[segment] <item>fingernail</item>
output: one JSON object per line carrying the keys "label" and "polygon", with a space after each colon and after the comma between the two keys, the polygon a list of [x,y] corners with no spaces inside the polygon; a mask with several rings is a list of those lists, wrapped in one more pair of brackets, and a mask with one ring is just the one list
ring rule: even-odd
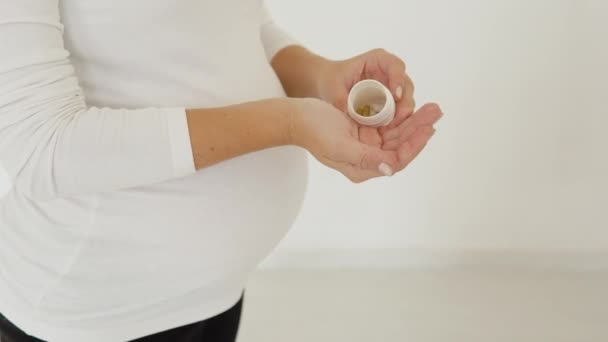
{"label": "fingernail", "polygon": [[398,99],[401,99],[403,91],[403,90],[402,86],[398,86],[396,90],[396,95]]}
{"label": "fingernail", "polygon": [[391,168],[388,164],[384,163],[381,163],[379,166],[379,171],[385,176],[389,177],[393,175],[393,172]]}

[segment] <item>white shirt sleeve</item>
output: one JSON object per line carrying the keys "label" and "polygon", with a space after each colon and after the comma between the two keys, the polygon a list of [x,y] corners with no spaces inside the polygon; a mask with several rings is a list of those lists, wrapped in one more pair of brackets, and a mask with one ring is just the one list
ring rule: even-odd
{"label": "white shirt sleeve", "polygon": [[264,2],[262,10],[263,11],[260,31],[262,43],[263,43],[268,61],[271,61],[276,54],[278,52],[284,48],[291,45],[298,45],[298,42],[290,35],[275,23],[270,12],[265,3]]}
{"label": "white shirt sleeve", "polygon": [[9,0],[0,2],[0,138],[0,163],[7,171],[16,190],[34,198],[43,199],[93,192],[100,192],[155,183],[195,172],[185,112],[183,108],[152,108],[133,110],[98,108],[88,108],[63,41],[63,27],[60,20],[58,0]]}

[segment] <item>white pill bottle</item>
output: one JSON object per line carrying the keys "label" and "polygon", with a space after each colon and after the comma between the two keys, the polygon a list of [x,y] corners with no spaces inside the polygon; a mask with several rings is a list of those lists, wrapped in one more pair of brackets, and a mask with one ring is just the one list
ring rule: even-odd
{"label": "white pill bottle", "polygon": [[[352,119],[362,125],[374,127],[379,127],[388,125],[394,119],[396,107],[394,99],[389,89],[379,82],[375,80],[368,79],[360,81],[353,86],[348,96],[347,105],[348,113]],[[361,115],[357,110],[366,106],[372,110],[369,116]]]}

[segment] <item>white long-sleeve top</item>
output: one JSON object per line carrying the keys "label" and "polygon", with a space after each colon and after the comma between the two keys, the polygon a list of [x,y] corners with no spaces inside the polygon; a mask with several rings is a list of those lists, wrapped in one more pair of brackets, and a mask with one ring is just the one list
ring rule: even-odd
{"label": "white long-sleeve top", "polygon": [[184,108],[214,107],[265,98],[286,96],[268,61],[278,50],[294,42],[273,23],[260,0],[17,0],[0,0],[0,162],[14,185],[0,201],[0,312],[24,331],[43,340],[90,342],[126,341],[211,317],[229,308],[239,299],[248,274],[285,234],[299,210],[306,184],[306,156],[302,151],[285,146],[239,157],[195,172]]}

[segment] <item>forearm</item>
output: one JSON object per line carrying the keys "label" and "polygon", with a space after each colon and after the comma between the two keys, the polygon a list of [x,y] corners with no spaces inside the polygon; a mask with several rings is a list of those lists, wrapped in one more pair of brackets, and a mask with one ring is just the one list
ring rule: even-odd
{"label": "forearm", "polygon": [[271,62],[272,66],[280,80],[288,96],[293,97],[314,97],[319,98],[319,94],[318,83],[319,77],[332,62],[329,60],[314,54],[300,46],[293,45],[285,48],[277,53]]}
{"label": "forearm", "polygon": [[200,169],[237,156],[264,149],[289,144],[290,142],[290,119],[297,106],[296,100],[290,99],[272,99],[217,108],[187,110],[187,119],[194,160],[195,168]]}

